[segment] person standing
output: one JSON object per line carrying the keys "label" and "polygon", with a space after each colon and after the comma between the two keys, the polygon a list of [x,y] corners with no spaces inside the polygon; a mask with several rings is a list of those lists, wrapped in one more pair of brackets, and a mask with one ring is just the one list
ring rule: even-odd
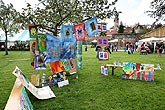
{"label": "person standing", "polygon": [[99,51],[103,51],[102,50],[101,46],[98,46],[97,44],[96,48],[97,54],[96,53],[96,58],[99,58]]}

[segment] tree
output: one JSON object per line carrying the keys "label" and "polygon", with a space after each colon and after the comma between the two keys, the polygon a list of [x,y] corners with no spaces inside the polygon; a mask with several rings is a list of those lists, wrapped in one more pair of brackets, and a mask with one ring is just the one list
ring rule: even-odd
{"label": "tree", "polygon": [[165,0],[153,0],[151,3],[151,8],[152,10],[147,11],[148,15],[151,17],[156,19],[155,23],[156,22],[159,21],[161,18],[164,22],[165,20]]}
{"label": "tree", "polygon": [[120,23],[118,33],[124,33],[124,27],[125,27],[121,21]]}
{"label": "tree", "polygon": [[18,27],[20,25],[16,23],[16,19],[17,20],[19,16],[17,15],[19,14],[14,8],[12,4],[9,4],[5,5],[5,3],[1,0],[0,1],[0,27],[5,33],[6,38],[5,41],[5,55],[8,55],[7,43],[8,39],[8,34],[12,35],[14,31],[16,32],[18,31]]}
{"label": "tree", "polygon": [[48,31],[57,36],[61,25],[67,23],[79,23],[83,22],[88,19],[89,19],[93,16],[95,16],[100,19],[103,19],[112,17],[114,14],[114,10],[112,10],[109,8],[117,2],[117,0],[112,1],[114,2],[109,3],[108,0],[38,0],[39,2],[39,4],[34,8],[33,9],[29,3],[27,3],[27,8],[23,8],[23,12],[21,13],[21,17],[20,22],[22,22],[24,21],[26,26],[30,24],[36,25],[41,29]]}

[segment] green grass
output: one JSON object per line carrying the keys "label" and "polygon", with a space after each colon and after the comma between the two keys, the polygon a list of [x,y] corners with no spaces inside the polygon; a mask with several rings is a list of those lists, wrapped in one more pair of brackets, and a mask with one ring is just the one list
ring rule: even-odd
{"label": "green grass", "polygon": [[[88,52],[85,52],[83,47],[83,69],[78,71],[78,79],[76,79],[74,75],[68,77],[70,84],[61,88],[55,87],[51,87],[51,88],[57,97],[52,99],[44,100],[39,100],[35,97],[27,90],[28,95],[33,105],[35,110],[114,110],[112,109],[119,110],[164,110],[165,108],[165,54],[160,57],[156,54],[141,55],[135,52],[132,56],[124,52],[113,52],[110,56],[108,61],[97,61],[96,56],[95,48],[88,48]],[[16,78],[12,73],[12,72],[17,65],[30,80],[31,73],[41,73],[39,74],[45,73],[49,76],[51,73],[49,67],[45,70],[40,70],[34,71],[30,65],[30,60],[22,61],[11,61],[9,60],[29,58],[29,51],[9,51],[9,56],[4,56],[5,52],[0,52],[0,76],[1,74],[0,81],[0,110],[3,110],[6,104]],[[142,81],[128,80],[121,79],[121,74],[122,68],[116,68],[114,77],[111,74],[111,68],[109,68],[109,76],[107,77],[100,75],[100,66],[103,64],[112,64],[114,60],[124,62],[137,62],[149,64],[154,64],[155,66],[159,63],[161,66],[162,70],[159,71],[155,71],[155,81],[153,82]]]}

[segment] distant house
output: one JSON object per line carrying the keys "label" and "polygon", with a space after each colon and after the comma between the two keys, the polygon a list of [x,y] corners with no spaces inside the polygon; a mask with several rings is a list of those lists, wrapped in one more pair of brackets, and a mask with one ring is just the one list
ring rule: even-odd
{"label": "distant house", "polygon": [[162,26],[162,27],[155,29],[149,32],[142,35],[141,38],[147,38],[152,37],[156,37],[160,38],[165,37],[165,26]]}

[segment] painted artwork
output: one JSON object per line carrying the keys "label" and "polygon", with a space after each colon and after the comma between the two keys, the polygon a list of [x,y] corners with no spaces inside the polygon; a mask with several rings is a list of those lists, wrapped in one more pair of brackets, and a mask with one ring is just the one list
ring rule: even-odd
{"label": "painted artwork", "polygon": [[106,25],[102,25],[102,32],[106,32],[107,30],[107,29]]}
{"label": "painted artwork", "polygon": [[98,46],[102,46],[103,42],[103,41],[101,37],[97,39],[97,44]]}
{"label": "painted artwork", "polygon": [[33,105],[32,105],[30,100],[27,94],[24,86],[22,86],[22,91],[20,97],[20,102],[21,110],[33,110]]}
{"label": "painted artwork", "polygon": [[99,51],[99,60],[102,60],[100,61],[104,60],[108,60],[109,59],[108,52],[106,51]]}
{"label": "painted artwork", "polygon": [[39,87],[40,81],[40,74],[35,74],[34,72],[31,76],[31,83],[35,86]]}
{"label": "painted artwork", "polygon": [[50,66],[52,73],[52,74],[56,74],[64,71],[65,69],[63,65],[61,60],[53,62],[50,62]]}
{"label": "painted artwork", "polygon": [[69,72],[71,68],[70,65],[69,60],[67,59],[63,59],[61,60],[66,72]]}
{"label": "painted artwork", "polygon": [[35,52],[34,63],[34,68],[35,70],[42,69],[46,69],[46,61],[45,63],[46,57],[46,53],[45,52],[39,53],[39,51],[37,51]]}
{"label": "painted artwork", "polygon": [[16,78],[16,80],[14,84],[13,88],[10,95],[4,110],[33,110],[33,105],[32,105],[30,100],[25,90],[24,85],[23,87],[21,80],[20,82],[19,78]]}
{"label": "painted artwork", "polygon": [[62,49],[62,45],[60,37],[54,36],[50,34],[46,33],[46,62],[54,62],[60,60],[60,58],[62,50],[60,49]]}
{"label": "painted artwork", "polygon": [[102,46],[108,46],[108,39],[109,38],[105,37],[101,40],[103,40],[102,43],[103,43]]}
{"label": "painted artwork", "polygon": [[[73,58],[69,59],[70,69],[70,74],[74,74],[77,73],[77,63],[76,59],[71,59]],[[82,61],[81,60],[81,62],[82,62]]]}
{"label": "painted artwork", "polygon": [[98,31],[101,32],[102,30],[101,24],[98,24]]}
{"label": "painted artwork", "polygon": [[76,58],[77,53],[76,44],[76,40],[72,42],[63,42],[62,48],[61,49],[62,51],[60,55],[60,59],[65,59],[72,58]]}
{"label": "painted artwork", "polygon": [[30,38],[36,38],[37,36],[37,30],[38,32],[37,27],[38,26],[29,26],[29,30]]}
{"label": "painted artwork", "polygon": [[128,62],[124,62],[123,65],[122,74],[122,78],[125,79],[140,80],[150,81],[154,81],[154,64],[144,64],[136,63]]}
{"label": "painted artwork", "polygon": [[71,42],[74,37],[73,34],[73,26],[71,25],[62,25],[61,32],[61,37],[64,42]]}
{"label": "painted artwork", "polygon": [[77,66],[80,70],[82,67],[82,41],[78,41],[77,44]]}
{"label": "painted artwork", "polygon": [[97,19],[98,18],[94,17],[90,19],[85,22],[85,28],[89,37],[92,37],[98,34],[98,28],[97,23],[98,25]]}
{"label": "painted artwork", "polygon": [[32,39],[34,40],[30,40],[30,54],[35,54],[35,52],[37,44],[36,39]]}
{"label": "painted artwork", "polygon": [[101,74],[107,76],[108,76],[108,67],[106,66],[101,66]]}
{"label": "painted artwork", "polygon": [[101,38],[103,37],[101,37],[97,39],[97,45],[100,46],[108,46],[108,38],[106,37]]}
{"label": "painted artwork", "polygon": [[38,47],[40,52],[45,52],[46,50],[46,39],[45,34],[38,34]]}
{"label": "painted artwork", "polygon": [[74,31],[76,39],[76,41],[81,41],[85,39],[85,24],[83,23],[79,23],[81,24],[75,24],[74,27]]}
{"label": "painted artwork", "polygon": [[13,72],[13,73],[20,81],[23,86],[27,88],[26,89],[30,91],[33,95],[39,99],[47,99],[55,97],[54,93],[53,92],[50,88],[51,87],[47,86],[40,88],[36,88],[29,80],[24,74],[18,67],[16,67]]}

